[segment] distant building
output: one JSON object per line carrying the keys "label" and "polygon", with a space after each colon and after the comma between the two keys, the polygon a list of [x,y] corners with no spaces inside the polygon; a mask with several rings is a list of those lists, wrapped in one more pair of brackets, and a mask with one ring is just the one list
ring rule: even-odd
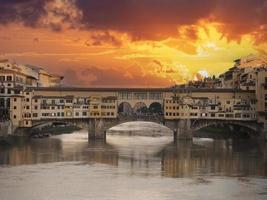
{"label": "distant building", "polygon": [[23,90],[29,87],[53,87],[60,86],[62,77],[48,73],[48,72],[40,67],[33,66],[29,65],[24,65],[12,63],[5,59],[6,60],[0,60],[0,115],[2,120],[9,118],[10,98],[11,95],[20,95]]}

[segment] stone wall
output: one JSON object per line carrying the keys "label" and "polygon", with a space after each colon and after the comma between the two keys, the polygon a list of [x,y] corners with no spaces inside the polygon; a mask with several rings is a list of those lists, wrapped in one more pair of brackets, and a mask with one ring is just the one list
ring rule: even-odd
{"label": "stone wall", "polygon": [[12,134],[12,125],[10,121],[6,121],[4,122],[0,122],[0,137],[4,137]]}

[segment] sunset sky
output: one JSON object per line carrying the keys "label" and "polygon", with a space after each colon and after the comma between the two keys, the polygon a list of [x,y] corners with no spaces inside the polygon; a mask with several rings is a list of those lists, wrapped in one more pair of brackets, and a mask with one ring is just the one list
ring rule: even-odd
{"label": "sunset sky", "polygon": [[39,0],[0,0],[0,58],[7,58],[18,63],[42,66],[54,73],[64,75],[66,84],[86,86],[155,87],[182,83],[194,78],[198,72],[207,72],[211,75],[218,75],[233,65],[233,60],[251,54],[267,54],[267,0],[261,0],[49,0],[45,1]]}

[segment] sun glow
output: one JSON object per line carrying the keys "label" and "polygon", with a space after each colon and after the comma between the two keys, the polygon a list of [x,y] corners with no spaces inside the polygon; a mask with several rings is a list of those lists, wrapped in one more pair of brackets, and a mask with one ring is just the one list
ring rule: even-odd
{"label": "sun glow", "polygon": [[[264,49],[266,44],[255,46],[253,41],[253,37],[249,35],[244,35],[239,41],[229,40],[222,33],[218,24],[201,22],[196,25],[180,28],[183,30],[177,32],[177,36],[172,36],[163,40],[134,40],[129,34],[120,32],[105,32],[97,31],[88,33],[82,30],[64,30],[64,37],[58,37],[63,34],[43,29],[35,29],[14,25],[10,25],[8,28],[0,27],[1,45],[6,47],[6,49],[19,49],[24,52],[19,54],[19,51],[6,53],[5,56],[11,58],[19,62],[31,63],[30,59],[37,64],[47,66],[58,66],[55,68],[49,68],[58,74],[75,66],[77,75],[77,79],[88,80],[83,75],[82,71],[95,66],[104,73],[108,73],[112,69],[115,77],[118,75],[114,73],[121,73],[123,77],[133,79],[138,75],[147,85],[147,80],[157,80],[159,85],[179,84],[195,78],[195,74],[200,74],[204,77],[211,75],[217,75],[232,66],[233,60],[240,57],[253,53],[257,53],[259,48]],[[17,40],[2,40],[7,35],[13,35]],[[195,34],[187,34],[191,29]],[[18,34],[22,32],[26,34],[22,36]]]}

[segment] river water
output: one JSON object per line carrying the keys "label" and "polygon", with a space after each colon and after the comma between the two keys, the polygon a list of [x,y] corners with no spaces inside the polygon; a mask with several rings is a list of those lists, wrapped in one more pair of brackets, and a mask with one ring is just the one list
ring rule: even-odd
{"label": "river water", "polygon": [[267,200],[267,156],[266,145],[251,140],[225,140],[195,139],[189,142],[172,142],[172,137],[168,136],[157,137],[129,135],[108,134],[106,143],[102,141],[88,141],[86,132],[81,131],[43,139],[34,139],[9,148],[0,147],[0,200],[7,200],[116,200],[144,200],[166,200],[179,199],[186,200],[213,199],[229,200],[236,199],[248,200],[259,199]]}

